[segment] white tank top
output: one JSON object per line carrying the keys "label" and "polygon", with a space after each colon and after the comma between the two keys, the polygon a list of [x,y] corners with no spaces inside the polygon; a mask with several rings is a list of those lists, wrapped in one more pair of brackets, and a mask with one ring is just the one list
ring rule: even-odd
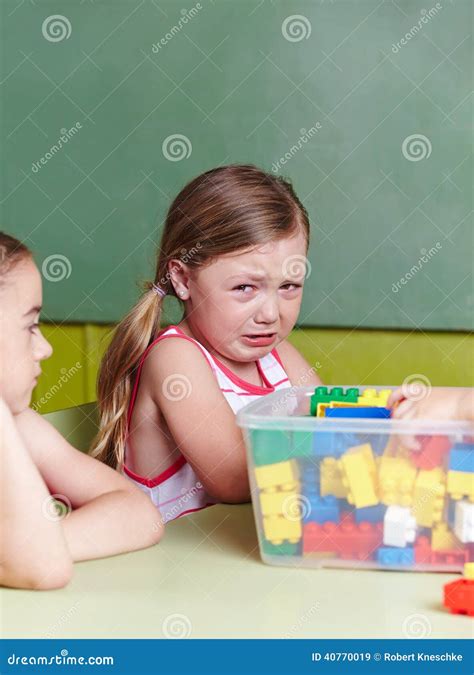
{"label": "white tank top", "polygon": [[[220,389],[234,413],[249,403],[276,390],[292,387],[276,349],[274,349],[264,357],[256,361],[257,367],[265,386],[257,386],[242,380],[202,346],[198,341],[188,336],[175,324],[160,331],[157,337],[147,348],[140,359],[128,411],[128,428],[138,390],[139,380],[144,362],[151,349],[161,340],[173,338],[185,339],[196,344],[204,355],[216,377]],[[214,499],[208,495],[194,471],[183,455],[159,475],[151,478],[138,475],[126,467],[126,454],[123,473],[141,489],[149,495],[153,502],[159,508],[164,523],[186,514],[216,503]]]}

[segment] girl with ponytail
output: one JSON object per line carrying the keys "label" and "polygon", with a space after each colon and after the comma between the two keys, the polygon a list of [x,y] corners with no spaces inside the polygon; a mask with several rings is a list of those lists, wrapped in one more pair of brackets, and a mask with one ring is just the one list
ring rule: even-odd
{"label": "girl with ponytail", "polygon": [[[148,494],[160,511],[165,522],[216,502],[241,502],[250,499],[243,437],[235,422],[235,413],[246,404],[273,391],[299,384],[316,385],[321,382],[307,362],[286,339],[297,321],[305,278],[309,237],[308,215],[289,182],[250,165],[230,165],[207,171],[187,184],[172,202],[167,215],[158,252],[154,280],[147,283],[137,303],[117,327],[100,368],[98,386],[100,429],[94,444],[93,455],[120,471]],[[164,298],[173,295],[182,304],[183,316],[179,323],[162,329],[160,323]]]}

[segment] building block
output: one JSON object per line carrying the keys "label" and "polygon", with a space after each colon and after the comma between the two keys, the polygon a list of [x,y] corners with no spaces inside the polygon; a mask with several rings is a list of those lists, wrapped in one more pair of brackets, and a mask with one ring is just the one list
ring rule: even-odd
{"label": "building block", "polygon": [[263,516],[272,515],[278,515],[278,514],[295,516],[301,507],[302,497],[298,491],[287,491],[283,490],[273,491],[267,491],[265,490],[260,492],[259,497],[260,505]]}
{"label": "building block", "polygon": [[351,447],[357,444],[356,434],[339,432],[324,432],[320,430],[313,432],[313,454],[318,457],[334,457],[338,458]]}
{"label": "building block", "polygon": [[347,490],[342,481],[342,476],[341,469],[338,462],[335,458],[329,457],[322,460],[320,467],[320,492],[321,496],[333,495],[338,498],[345,498],[347,495]]}
{"label": "building block", "polygon": [[414,543],[416,536],[416,520],[412,515],[409,508],[396,505],[392,505],[387,508],[384,519],[384,526],[383,543],[389,547],[405,547],[409,543]]}
{"label": "building block", "polygon": [[415,556],[415,562],[418,564],[431,563],[431,559],[432,551],[430,543],[430,539],[426,536],[419,536],[415,542],[414,546]]}
{"label": "building block", "polygon": [[474,580],[474,563],[472,562],[466,562],[464,566],[464,576],[467,580],[468,579]]}
{"label": "building block", "polygon": [[263,538],[262,541],[262,552],[267,555],[292,556],[298,556],[301,552],[301,543],[290,543],[287,541],[277,545]]}
{"label": "building block", "polygon": [[376,522],[383,522],[385,513],[387,508],[384,504],[378,504],[378,505],[360,508],[354,510],[355,519],[356,523],[367,522],[375,523]]}
{"label": "building block", "polygon": [[302,534],[302,530],[301,521],[294,519],[290,520],[282,515],[263,516],[263,526],[265,538],[273,544],[276,545],[280,545],[287,540],[290,543],[296,543],[300,541]]}
{"label": "building block", "polygon": [[303,548],[304,552],[333,551],[343,558],[348,559],[364,560],[373,559],[376,549],[382,544],[383,530],[383,523],[366,523],[356,524],[351,514],[341,514],[340,524],[329,522],[322,524],[312,522],[304,525],[304,539]]}
{"label": "building block", "polygon": [[298,466],[295,460],[286,461],[257,467],[255,467],[255,476],[258,488],[265,490],[277,490],[278,487],[284,490],[295,490],[298,484],[299,474]]}
{"label": "building block", "polygon": [[290,459],[291,457],[291,432],[278,430],[264,429],[250,429],[249,434],[254,460],[256,466],[266,465]]}
{"label": "building block", "polygon": [[320,523],[329,522],[340,522],[340,506],[337,498],[333,496],[319,497],[312,497],[309,498],[310,507],[307,511],[303,510],[303,523],[314,522]]}
{"label": "building block", "polygon": [[357,508],[377,505],[379,501],[376,490],[376,466],[371,446],[368,443],[351,449],[344,454],[339,461],[339,465],[341,469],[342,481],[347,490],[347,501],[352,504]]}
{"label": "building block", "polygon": [[413,548],[382,547],[377,550],[376,559],[381,565],[405,565],[409,566],[414,565],[415,560]]}
{"label": "building block", "polygon": [[451,450],[449,454],[449,470],[470,473],[474,473],[474,445],[466,443],[457,443]]}
{"label": "building block", "polygon": [[390,418],[391,411],[387,408],[381,407],[367,407],[359,406],[351,407],[346,406],[342,407],[333,407],[335,408],[328,407],[326,410],[326,417],[331,418],[374,418],[385,419]]}
{"label": "building block", "polygon": [[430,470],[420,470],[416,478],[413,499],[413,513],[416,519],[417,524],[424,527],[432,527],[434,523],[441,521],[443,513],[445,494],[446,490],[445,481],[445,473],[440,467]]}
{"label": "building block", "polygon": [[315,393],[311,396],[310,405],[310,414],[314,416],[318,415],[318,404],[323,403],[329,404],[333,401],[350,402],[357,402],[359,395],[359,390],[356,388],[348,388],[345,393],[342,387],[335,387],[330,390],[326,387],[320,386],[315,388]]}
{"label": "building block", "polygon": [[466,543],[474,543],[474,504],[463,500],[464,501],[457,501],[455,509],[455,513],[454,532],[461,542]]}
{"label": "building block", "polygon": [[380,459],[378,470],[378,481],[380,501],[388,506],[396,504],[402,506],[410,506],[413,501],[413,492],[417,470],[408,459],[401,457],[394,457],[383,455]]}
{"label": "building block", "polygon": [[447,491],[453,499],[460,499],[466,496],[470,501],[474,501],[474,475],[469,472],[462,472],[449,470],[447,476]]}
{"label": "building block", "polygon": [[444,606],[449,609],[451,613],[458,614],[465,614],[470,616],[474,616],[474,580],[467,578],[462,578],[444,585]]}
{"label": "building block", "polygon": [[433,526],[431,538],[431,546],[432,550],[447,550],[451,549],[462,548],[461,542],[445,522],[439,522]]}
{"label": "building block", "polygon": [[388,399],[393,390],[389,389],[381,390],[377,392],[376,389],[368,388],[363,391],[361,396],[359,396],[358,401],[358,405],[369,406],[377,406],[386,407]]}
{"label": "building block", "polygon": [[412,462],[419,469],[429,470],[438,466],[442,468],[445,457],[452,444],[447,436],[426,436],[416,437],[421,444],[421,449],[418,451],[411,451],[409,455]]}
{"label": "building block", "polygon": [[415,556],[415,560],[417,564],[429,564],[448,565],[454,569],[462,569],[463,565],[468,561],[468,552],[467,548],[443,550],[432,550],[428,536],[419,536],[414,544]]}

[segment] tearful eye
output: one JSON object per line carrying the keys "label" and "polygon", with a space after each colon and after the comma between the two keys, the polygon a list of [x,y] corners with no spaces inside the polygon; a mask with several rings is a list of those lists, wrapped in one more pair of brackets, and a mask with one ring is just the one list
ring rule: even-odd
{"label": "tearful eye", "polygon": [[247,288],[252,288],[252,286],[247,284],[242,284],[237,286],[232,290],[241,290]]}

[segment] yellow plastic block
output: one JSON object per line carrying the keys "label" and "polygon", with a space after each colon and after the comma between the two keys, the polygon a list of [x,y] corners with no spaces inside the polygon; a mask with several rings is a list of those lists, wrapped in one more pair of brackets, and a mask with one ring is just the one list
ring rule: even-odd
{"label": "yellow plastic block", "polygon": [[464,563],[464,576],[467,580],[468,579],[474,580],[474,562]]}
{"label": "yellow plastic block", "polygon": [[446,488],[446,474],[441,468],[437,467],[432,470],[421,470],[418,474],[415,483],[412,511],[417,523],[424,527],[432,527],[434,523],[440,522],[442,518]]}
{"label": "yellow plastic block", "polygon": [[342,476],[341,469],[336,459],[332,457],[324,458],[320,465],[320,492],[321,496],[332,495],[338,498],[345,498],[347,495],[347,490],[342,481]]}
{"label": "yellow plastic block", "polygon": [[364,444],[350,449],[340,457],[339,464],[342,475],[342,481],[344,486],[347,490],[347,501],[352,504],[357,508],[361,508],[378,504],[379,500],[376,491],[376,467],[372,449],[370,444]]}
{"label": "yellow plastic block", "polygon": [[393,457],[389,455],[382,456],[378,465],[378,480],[380,500],[383,504],[390,505],[396,504],[404,507],[411,506],[413,499],[413,491],[417,470],[415,466],[407,458],[401,457]]}
{"label": "yellow plastic block", "polygon": [[290,491],[278,490],[280,491],[269,491],[265,490],[261,492],[259,496],[261,509],[263,515],[275,515],[280,514],[292,517],[301,513],[301,507],[303,498],[300,492],[300,487],[298,483],[298,489]]}
{"label": "yellow plastic block", "polygon": [[301,539],[302,533],[302,528],[300,520],[290,520],[281,515],[263,516],[263,525],[265,538],[269,540],[272,544],[278,545],[287,540],[291,543],[296,543]]}
{"label": "yellow plastic block", "polygon": [[358,405],[370,407],[386,407],[388,399],[393,390],[389,389],[381,390],[378,392],[374,389],[367,388],[363,391],[361,396],[358,397]]}
{"label": "yellow plastic block", "polygon": [[461,499],[466,496],[471,502],[474,501],[474,474],[469,472],[452,471],[448,471],[447,486],[447,491],[453,499]]}
{"label": "yellow plastic block", "polygon": [[272,491],[278,488],[285,490],[293,490],[297,489],[299,475],[297,463],[294,459],[282,462],[258,467],[255,467],[255,475],[257,484],[260,489]]}
{"label": "yellow plastic block", "polygon": [[452,531],[448,527],[446,523],[442,522],[437,522],[432,529],[431,548],[434,550],[452,550],[462,548],[463,545]]}

